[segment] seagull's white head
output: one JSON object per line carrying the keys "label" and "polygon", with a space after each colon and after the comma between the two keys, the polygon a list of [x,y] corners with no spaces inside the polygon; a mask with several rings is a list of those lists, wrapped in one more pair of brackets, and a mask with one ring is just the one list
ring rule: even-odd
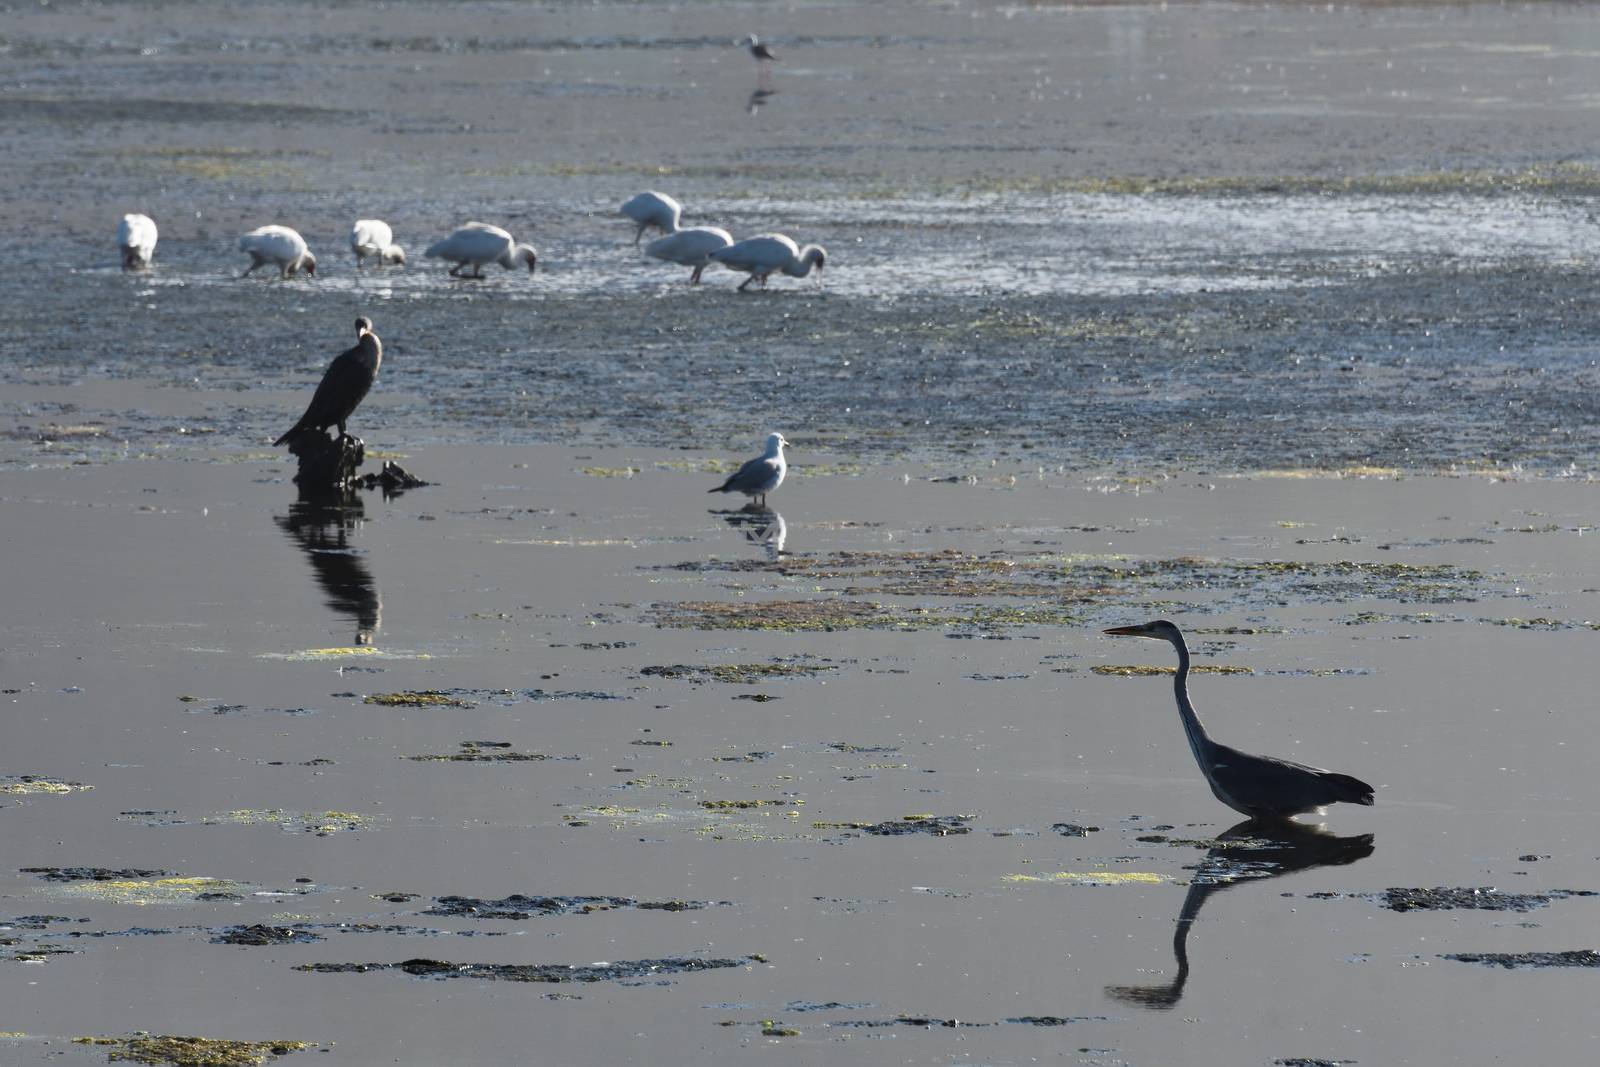
{"label": "seagull's white head", "polygon": [[774,432],[769,434],[766,440],[766,451],[767,455],[772,456],[781,455],[783,447],[790,445],[780,432]]}

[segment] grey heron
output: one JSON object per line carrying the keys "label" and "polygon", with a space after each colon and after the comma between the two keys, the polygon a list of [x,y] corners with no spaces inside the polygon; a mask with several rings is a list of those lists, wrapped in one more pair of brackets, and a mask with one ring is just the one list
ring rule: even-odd
{"label": "grey heron", "polygon": [[1193,754],[1214,795],[1226,805],[1254,819],[1285,820],[1297,814],[1315,811],[1332,802],[1346,802],[1369,806],[1374,803],[1373,787],[1351,776],[1272,757],[1248,754],[1211,740],[1201,724],[1187,693],[1190,655],[1180,628],[1168,620],[1158,620],[1138,625],[1105,629],[1107,635],[1140,637],[1171,642],[1180,660],[1175,678],[1175,693],[1179,714]]}

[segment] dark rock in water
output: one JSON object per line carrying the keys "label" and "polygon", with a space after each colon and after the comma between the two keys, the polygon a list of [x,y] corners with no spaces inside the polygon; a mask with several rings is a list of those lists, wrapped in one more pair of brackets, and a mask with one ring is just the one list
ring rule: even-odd
{"label": "dark rock in water", "polygon": [[1556,890],[1535,894],[1501,892],[1493,887],[1472,887],[1456,888],[1441,887],[1430,889],[1408,888],[1389,888],[1381,895],[1373,898],[1383,906],[1398,912],[1418,910],[1484,910],[1526,912],[1548,905],[1551,901],[1569,897],[1595,895],[1594,891],[1572,890]]}
{"label": "dark rock in water", "polygon": [[113,869],[90,867],[35,867],[19,869],[21,873],[34,873],[44,880],[54,882],[139,880],[153,878],[174,877],[173,872],[154,869]]}
{"label": "dark rock in water", "polygon": [[255,924],[256,925],[231,927],[211,939],[212,943],[257,947],[271,945],[309,943],[324,940],[320,935],[290,928]]}
{"label": "dark rock in water", "polygon": [[399,970],[416,977],[436,979],[463,978],[545,983],[596,982],[659,977],[674,974],[743,967],[753,963],[767,962],[759,954],[736,959],[677,957],[576,965],[558,964],[528,965],[460,963],[418,958],[393,964],[317,963],[298,966],[296,970],[319,973],[363,973],[380,970]]}
{"label": "dark rock in water", "polygon": [[1062,836],[1069,837],[1084,837],[1090,833],[1099,831],[1100,827],[1089,826],[1067,823],[1057,823],[1052,825],[1052,830]]}
{"label": "dark rock in water", "polygon": [[1337,1060],[1317,1058],[1297,1057],[1281,1058],[1273,1061],[1275,1067],[1344,1067],[1355,1064],[1359,1061],[1351,1060]]}
{"label": "dark rock in water", "polygon": [[362,477],[358,484],[365,489],[381,488],[386,496],[395,495],[408,489],[424,487],[431,483],[417,477],[391,461],[385,461],[379,472],[375,474],[370,473]]}
{"label": "dark rock in water", "polygon": [[861,827],[864,832],[877,836],[899,836],[911,834],[928,834],[940,836],[970,833],[970,827],[964,824],[971,821],[972,816],[926,816],[887,821]]}
{"label": "dark rock in water", "polygon": [[1525,969],[1563,967],[1600,968],[1600,952],[1586,949],[1554,952],[1491,953],[1462,953],[1444,954],[1442,958],[1510,969]]}

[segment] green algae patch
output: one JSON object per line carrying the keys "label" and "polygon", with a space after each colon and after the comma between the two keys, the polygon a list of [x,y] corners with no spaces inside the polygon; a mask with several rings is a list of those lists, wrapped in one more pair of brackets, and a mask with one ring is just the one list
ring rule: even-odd
{"label": "green algae patch", "polygon": [[753,685],[765,680],[798,677],[810,677],[826,671],[835,671],[839,668],[833,665],[785,663],[752,663],[706,666],[677,665],[667,666],[649,666],[641,669],[640,674],[644,676],[689,680],[703,682],[707,680],[730,684]]}
{"label": "green algae patch", "polygon": [[254,1067],[275,1058],[316,1047],[314,1043],[299,1041],[244,1041],[188,1036],[137,1034],[126,1038],[98,1037],[75,1037],[72,1043],[108,1048],[108,1062],[129,1062],[162,1067]]}
{"label": "green algae patch", "polygon": [[308,812],[288,811],[280,809],[240,809],[213,815],[203,821],[208,825],[232,824],[237,825],[271,825],[287,832],[304,832],[321,836],[372,829],[376,821],[374,816],[342,811]]}
{"label": "green algae patch", "polygon": [[1156,885],[1171,881],[1167,876],[1152,872],[1122,872],[1100,871],[1079,872],[1062,871],[1039,875],[1012,873],[1004,875],[1002,881],[1013,884],[1062,884],[1092,886]]}
{"label": "green algae patch", "polygon": [[[1091,673],[1104,676],[1129,677],[1140,677],[1176,674],[1176,668],[1172,666],[1138,665],[1098,664],[1090,668]],[[1193,674],[1233,675],[1251,675],[1256,673],[1252,668],[1234,665],[1196,665],[1191,668]]]}
{"label": "green algae patch", "polygon": [[11,776],[0,776],[0,795],[62,795],[92,789],[90,785],[27,774]]}
{"label": "green algae patch", "polygon": [[642,469],[637,467],[618,467],[586,466],[579,469],[579,473],[590,477],[611,478],[630,478],[640,473]]}
{"label": "green algae patch", "polygon": [[830,631],[874,627],[892,628],[899,625],[894,610],[870,601],[829,600],[738,601],[727,602],[715,601],[685,602],[655,605],[654,618],[657,625],[666,628],[795,631]]}
{"label": "green algae patch", "polygon": [[742,799],[740,800],[702,800],[698,803],[703,808],[716,811],[749,810],[764,807],[792,807],[804,805],[805,801],[797,799]]}
{"label": "green algae patch", "polygon": [[474,708],[476,704],[460,697],[433,690],[421,690],[367,695],[362,700],[366,704],[390,707],[439,707]]}
{"label": "green algae patch", "polygon": [[233,900],[243,898],[251,889],[235,881],[205,877],[185,877],[180,876],[151,879],[142,878],[124,879],[119,878],[69,883],[51,891],[66,897],[138,906],[184,904],[213,900]]}

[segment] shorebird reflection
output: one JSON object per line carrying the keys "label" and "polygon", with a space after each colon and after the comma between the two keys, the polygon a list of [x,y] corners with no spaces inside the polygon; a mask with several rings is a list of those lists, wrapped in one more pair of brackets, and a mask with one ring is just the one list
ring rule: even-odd
{"label": "shorebird reflection", "polygon": [[769,88],[758,88],[750,93],[746,104],[746,108],[749,115],[754,116],[768,103],[770,97],[774,96],[777,91]]}
{"label": "shorebird reflection", "polygon": [[1218,836],[1217,843],[1195,870],[1176,922],[1172,945],[1177,969],[1169,982],[1137,986],[1105,986],[1106,995],[1123,1003],[1156,1010],[1171,1010],[1181,999],[1190,972],[1186,942],[1191,928],[1207,898],[1245,881],[1260,881],[1315,867],[1354,864],[1374,851],[1373,834],[1338,837],[1318,827],[1282,822],[1266,823],[1247,819]]}
{"label": "shorebird reflection", "polygon": [[355,645],[369,646],[381,624],[382,601],[378,588],[362,556],[349,546],[351,537],[365,519],[364,505],[360,496],[353,493],[346,496],[302,497],[292,504],[287,515],[274,516],[274,520],[302,549],[311,563],[314,577],[325,593],[327,605],[337,613],[353,617],[357,625]]}
{"label": "shorebird reflection", "polygon": [[758,507],[752,504],[737,511],[714,512],[733,528],[742,532],[748,542],[760,546],[769,562],[778,562],[785,553],[787,537],[787,524],[782,514],[768,507]]}

